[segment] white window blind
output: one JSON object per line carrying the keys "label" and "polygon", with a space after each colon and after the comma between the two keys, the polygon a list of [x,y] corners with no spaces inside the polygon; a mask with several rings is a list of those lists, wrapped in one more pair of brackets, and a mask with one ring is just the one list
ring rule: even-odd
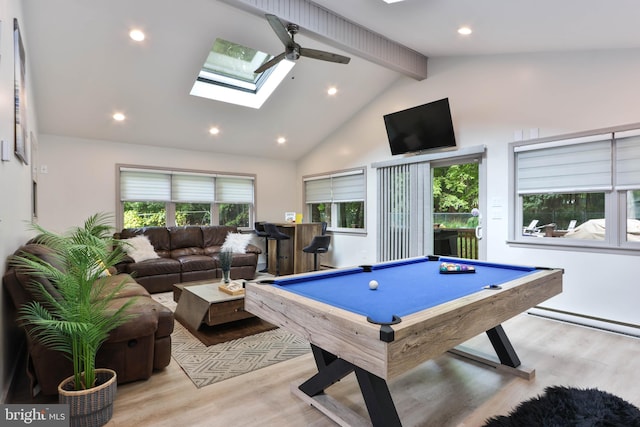
{"label": "white window blind", "polygon": [[331,202],[332,199],[331,182],[330,178],[323,179],[318,179],[305,181],[305,191],[306,203],[316,203]]}
{"label": "white window blind", "polygon": [[616,134],[616,187],[621,190],[636,189],[640,188],[640,135],[635,135],[627,136],[624,134]]}
{"label": "white window blind", "polygon": [[600,190],[604,191],[612,189],[611,139],[577,144],[569,144],[537,149],[528,145],[525,149],[516,152],[516,174],[517,190],[519,194],[545,193],[552,192],[571,192]]}
{"label": "white window blind", "polygon": [[364,201],[365,197],[365,190],[364,173],[336,177],[332,178],[333,201]]}
{"label": "white window blind", "polygon": [[120,188],[122,201],[169,201],[171,197],[171,175],[167,173],[153,172],[132,171],[122,170],[120,174]]}
{"label": "white window blind", "polygon": [[366,185],[365,181],[364,170],[360,169],[356,170],[317,177],[307,178],[304,180],[305,188],[305,203],[313,203],[355,201],[365,201]]}
{"label": "white window blind", "polygon": [[215,181],[216,197],[216,202],[221,203],[253,203],[254,196],[253,179],[247,178],[225,177],[217,177]]}
{"label": "white window blind", "polygon": [[178,202],[214,202],[214,180],[213,176],[199,175],[192,175],[176,174],[172,176],[172,200]]}

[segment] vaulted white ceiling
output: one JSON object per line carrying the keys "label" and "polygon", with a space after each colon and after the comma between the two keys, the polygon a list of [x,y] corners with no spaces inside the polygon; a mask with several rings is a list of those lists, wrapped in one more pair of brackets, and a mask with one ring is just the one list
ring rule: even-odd
{"label": "vaulted white ceiling", "polygon": [[[301,57],[290,74],[259,111],[188,95],[212,43],[219,37],[277,55],[284,48],[260,12],[244,10],[248,0],[47,0],[23,0],[25,15],[21,27],[28,55],[27,71],[31,85],[40,133],[103,140],[293,160],[298,159],[356,114],[365,105],[399,79],[411,79],[407,75],[353,54],[352,50],[303,29],[295,40],[305,47],[331,51],[353,57],[349,65],[340,65]],[[604,2],[600,0],[540,0],[533,2],[498,0],[409,0],[389,5],[380,0],[314,0],[314,4],[427,57],[627,48],[640,48],[640,28],[635,21],[640,14],[640,4],[635,0]],[[145,31],[148,37],[139,45],[130,40],[127,33],[134,27]],[[455,31],[463,24],[473,28],[472,36],[462,37]],[[115,123],[111,117],[116,110],[127,114],[125,122]],[[334,98],[325,93],[330,85],[339,88]],[[211,126],[219,126],[220,134],[214,137],[207,132]],[[288,139],[282,146],[275,141],[281,135]],[[284,4],[307,0],[280,0]]]}

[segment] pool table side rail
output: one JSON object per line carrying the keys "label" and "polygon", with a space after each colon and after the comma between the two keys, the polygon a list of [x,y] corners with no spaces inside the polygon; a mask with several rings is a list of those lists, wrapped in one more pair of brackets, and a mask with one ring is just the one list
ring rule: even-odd
{"label": "pool table side rail", "polygon": [[513,280],[502,285],[501,290],[488,290],[461,298],[403,318],[401,324],[395,325],[395,340],[389,343],[386,374],[383,378],[392,378],[428,360],[435,358],[462,343],[488,330],[493,328],[562,292],[562,270],[539,270],[531,275]]}
{"label": "pool table side rail", "polygon": [[380,340],[380,326],[366,322],[366,317],[283,290],[276,286],[247,283],[245,298],[245,310],[304,338],[310,342],[384,379],[390,379],[420,364],[441,354],[471,338],[486,331],[562,292],[562,270],[537,270],[530,275],[501,284],[502,289],[483,291],[404,317],[400,323],[392,326],[395,332],[394,341],[387,343]]}
{"label": "pool table side rail", "polygon": [[364,316],[354,313],[284,290],[279,287],[247,282],[245,292],[245,310],[269,322],[285,329],[330,352],[363,368],[372,372],[382,372],[381,367],[386,366],[386,343],[380,340],[380,326],[367,322]]}

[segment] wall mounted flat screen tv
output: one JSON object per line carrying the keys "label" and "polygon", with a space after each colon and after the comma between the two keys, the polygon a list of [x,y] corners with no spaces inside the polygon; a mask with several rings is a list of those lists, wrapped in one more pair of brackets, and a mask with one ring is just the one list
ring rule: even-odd
{"label": "wall mounted flat screen tv", "polygon": [[385,115],[384,119],[390,147],[393,155],[418,152],[426,150],[455,147],[456,143],[448,98],[444,98],[433,102]]}

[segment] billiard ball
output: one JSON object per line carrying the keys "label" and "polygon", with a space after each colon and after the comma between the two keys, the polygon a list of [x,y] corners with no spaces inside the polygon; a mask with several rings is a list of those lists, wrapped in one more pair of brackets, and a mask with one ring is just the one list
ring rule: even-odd
{"label": "billiard ball", "polygon": [[369,283],[369,288],[372,290],[374,290],[378,288],[378,282],[375,280],[371,280]]}

